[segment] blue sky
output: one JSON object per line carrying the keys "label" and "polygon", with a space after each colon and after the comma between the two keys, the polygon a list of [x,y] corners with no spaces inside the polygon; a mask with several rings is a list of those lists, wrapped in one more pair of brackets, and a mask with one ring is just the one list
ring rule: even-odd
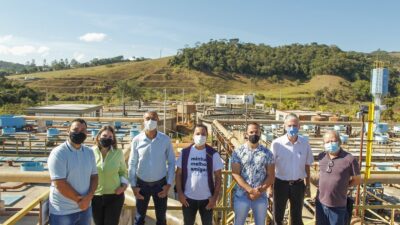
{"label": "blue sky", "polygon": [[96,57],[102,58],[123,55],[128,58],[133,56],[155,58],[162,56],[174,55],[178,49],[188,46],[192,46],[197,42],[206,42],[211,39],[223,39],[238,38],[243,42],[263,43],[268,45],[275,46],[297,43],[309,43],[314,42],[331,45],[337,45],[340,49],[369,52],[379,49],[390,51],[400,51],[400,1],[392,0],[383,1],[371,0],[302,0],[283,0],[279,1],[259,0],[248,1],[230,0],[162,0],[130,1],[82,0],[55,1],[45,0],[35,1],[11,0],[7,1],[3,0],[1,4],[0,23],[0,60],[24,63],[28,60],[35,59],[37,64],[42,64],[44,58],[48,63],[55,59],[66,58],[84,62]]}

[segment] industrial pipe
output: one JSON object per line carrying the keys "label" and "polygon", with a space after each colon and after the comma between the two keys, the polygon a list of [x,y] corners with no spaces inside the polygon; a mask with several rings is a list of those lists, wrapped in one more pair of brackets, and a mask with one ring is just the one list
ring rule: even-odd
{"label": "industrial pipe", "polygon": [[237,148],[241,145],[237,138],[232,134],[226,130],[224,126],[217,120],[214,120],[213,123],[216,128],[232,143],[235,148]]}

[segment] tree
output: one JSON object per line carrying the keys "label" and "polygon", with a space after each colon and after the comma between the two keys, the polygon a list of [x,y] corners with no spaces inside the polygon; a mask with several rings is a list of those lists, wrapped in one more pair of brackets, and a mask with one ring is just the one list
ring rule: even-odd
{"label": "tree", "polygon": [[370,93],[370,82],[365,80],[358,80],[354,82],[353,82],[351,86],[352,86],[352,90],[354,91],[354,95],[356,96],[356,100],[363,101],[369,101],[373,98],[372,97]]}

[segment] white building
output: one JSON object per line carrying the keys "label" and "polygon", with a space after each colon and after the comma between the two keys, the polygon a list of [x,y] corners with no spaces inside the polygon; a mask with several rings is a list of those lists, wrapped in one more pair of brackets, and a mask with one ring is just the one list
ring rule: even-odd
{"label": "white building", "polygon": [[246,94],[240,95],[232,95],[216,94],[216,106],[229,105],[243,105],[247,103],[248,104],[254,104],[255,100],[254,95],[244,95]]}

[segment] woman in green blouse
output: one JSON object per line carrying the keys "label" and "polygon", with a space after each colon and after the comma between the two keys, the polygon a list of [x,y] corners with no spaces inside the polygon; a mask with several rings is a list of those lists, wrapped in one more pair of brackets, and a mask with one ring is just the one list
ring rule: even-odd
{"label": "woman in green blouse", "polygon": [[127,175],[127,168],[125,162],[123,153],[121,149],[117,149],[117,142],[114,128],[110,126],[103,126],[100,130],[96,137],[94,146],[93,147],[93,151],[95,156],[99,179],[97,188],[93,199],[92,200],[92,206],[93,218],[96,225],[118,225],[120,215],[124,202],[124,192],[126,189],[128,184]]}

